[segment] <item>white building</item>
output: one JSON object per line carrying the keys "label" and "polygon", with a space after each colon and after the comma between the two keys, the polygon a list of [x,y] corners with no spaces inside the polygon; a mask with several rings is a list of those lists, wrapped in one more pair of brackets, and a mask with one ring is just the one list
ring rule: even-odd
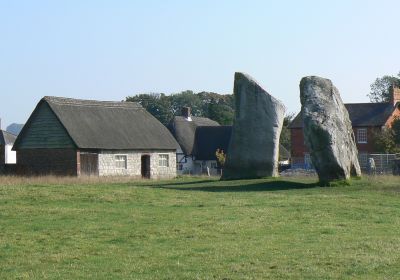
{"label": "white building", "polygon": [[[208,118],[191,116],[190,107],[184,107],[182,110],[182,116],[176,116],[171,122],[169,128],[180,146],[177,152],[177,170],[178,174],[184,174],[199,175],[203,174],[218,175],[217,161],[216,160],[215,153],[217,149],[221,149],[225,150],[228,144],[230,136],[230,127],[220,126],[219,123]],[[224,137],[220,137],[223,133]]]}
{"label": "white building", "polygon": [[6,131],[0,130],[0,165],[3,164],[15,164],[16,162],[16,152],[12,150],[13,145],[17,136],[10,133]]}

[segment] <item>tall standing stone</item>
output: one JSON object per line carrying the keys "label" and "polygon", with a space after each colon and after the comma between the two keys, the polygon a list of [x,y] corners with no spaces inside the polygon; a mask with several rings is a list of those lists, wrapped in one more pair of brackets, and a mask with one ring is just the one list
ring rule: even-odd
{"label": "tall standing stone", "polygon": [[327,183],[336,180],[348,179],[352,176],[361,176],[360,168],[357,155],[357,148],[355,142],[354,134],[348,112],[341,99],[339,92],[330,80],[314,76],[302,78],[300,85],[300,94],[302,109],[301,109],[304,125],[304,132],[305,142],[310,152],[312,162],[317,172],[320,182]]}
{"label": "tall standing stone", "polygon": [[248,75],[241,73],[235,73],[234,89],[235,105],[235,118],[227,156],[222,178],[223,180],[266,177],[278,175],[279,139],[283,123],[285,108],[283,104],[269,94],[255,81]]}

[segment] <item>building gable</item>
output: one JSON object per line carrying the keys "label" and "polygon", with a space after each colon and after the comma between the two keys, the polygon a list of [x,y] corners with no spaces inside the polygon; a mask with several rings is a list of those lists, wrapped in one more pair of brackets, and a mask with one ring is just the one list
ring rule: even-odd
{"label": "building gable", "polygon": [[46,102],[40,102],[21,132],[16,141],[14,147],[17,150],[22,149],[51,148],[55,149],[64,148],[75,148],[76,146],[64,127],[59,120],[50,107]]}

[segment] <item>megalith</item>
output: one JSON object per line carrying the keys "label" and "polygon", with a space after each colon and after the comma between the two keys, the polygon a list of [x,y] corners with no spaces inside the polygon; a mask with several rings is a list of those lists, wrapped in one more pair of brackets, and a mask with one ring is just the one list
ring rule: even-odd
{"label": "megalith", "polygon": [[278,175],[279,140],[284,118],[285,108],[283,104],[268,93],[254,80],[249,76],[243,73],[235,73],[234,87],[235,109],[235,117],[225,165],[223,171],[222,180],[269,177]]}
{"label": "megalith", "polygon": [[351,122],[347,111],[341,99],[338,89],[332,84],[331,80],[313,76],[301,78],[300,86],[301,112],[304,124],[304,133],[305,143],[309,150],[312,162],[317,173],[321,183],[326,184],[335,180],[346,180],[353,176],[361,176],[361,172],[358,160],[358,154]]}

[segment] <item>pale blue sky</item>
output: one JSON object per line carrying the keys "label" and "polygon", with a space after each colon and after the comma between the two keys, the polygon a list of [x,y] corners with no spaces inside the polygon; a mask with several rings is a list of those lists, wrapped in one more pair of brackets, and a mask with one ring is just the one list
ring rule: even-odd
{"label": "pale blue sky", "polygon": [[369,86],[376,77],[386,74],[395,75],[400,71],[400,48],[399,21],[400,1],[350,1],[266,1],[207,1],[156,1],[88,0],[42,1],[0,0],[0,116],[3,121],[3,128],[13,122],[24,123],[42,96],[49,95],[88,99],[109,100],[123,100],[126,96],[138,93],[153,92],[173,93],[188,89],[224,93],[232,93],[234,71],[242,71],[248,73],[261,83],[267,91],[285,103],[289,112],[300,111],[298,84],[302,76],[317,75],[330,78],[339,89],[345,102],[368,102]]}

